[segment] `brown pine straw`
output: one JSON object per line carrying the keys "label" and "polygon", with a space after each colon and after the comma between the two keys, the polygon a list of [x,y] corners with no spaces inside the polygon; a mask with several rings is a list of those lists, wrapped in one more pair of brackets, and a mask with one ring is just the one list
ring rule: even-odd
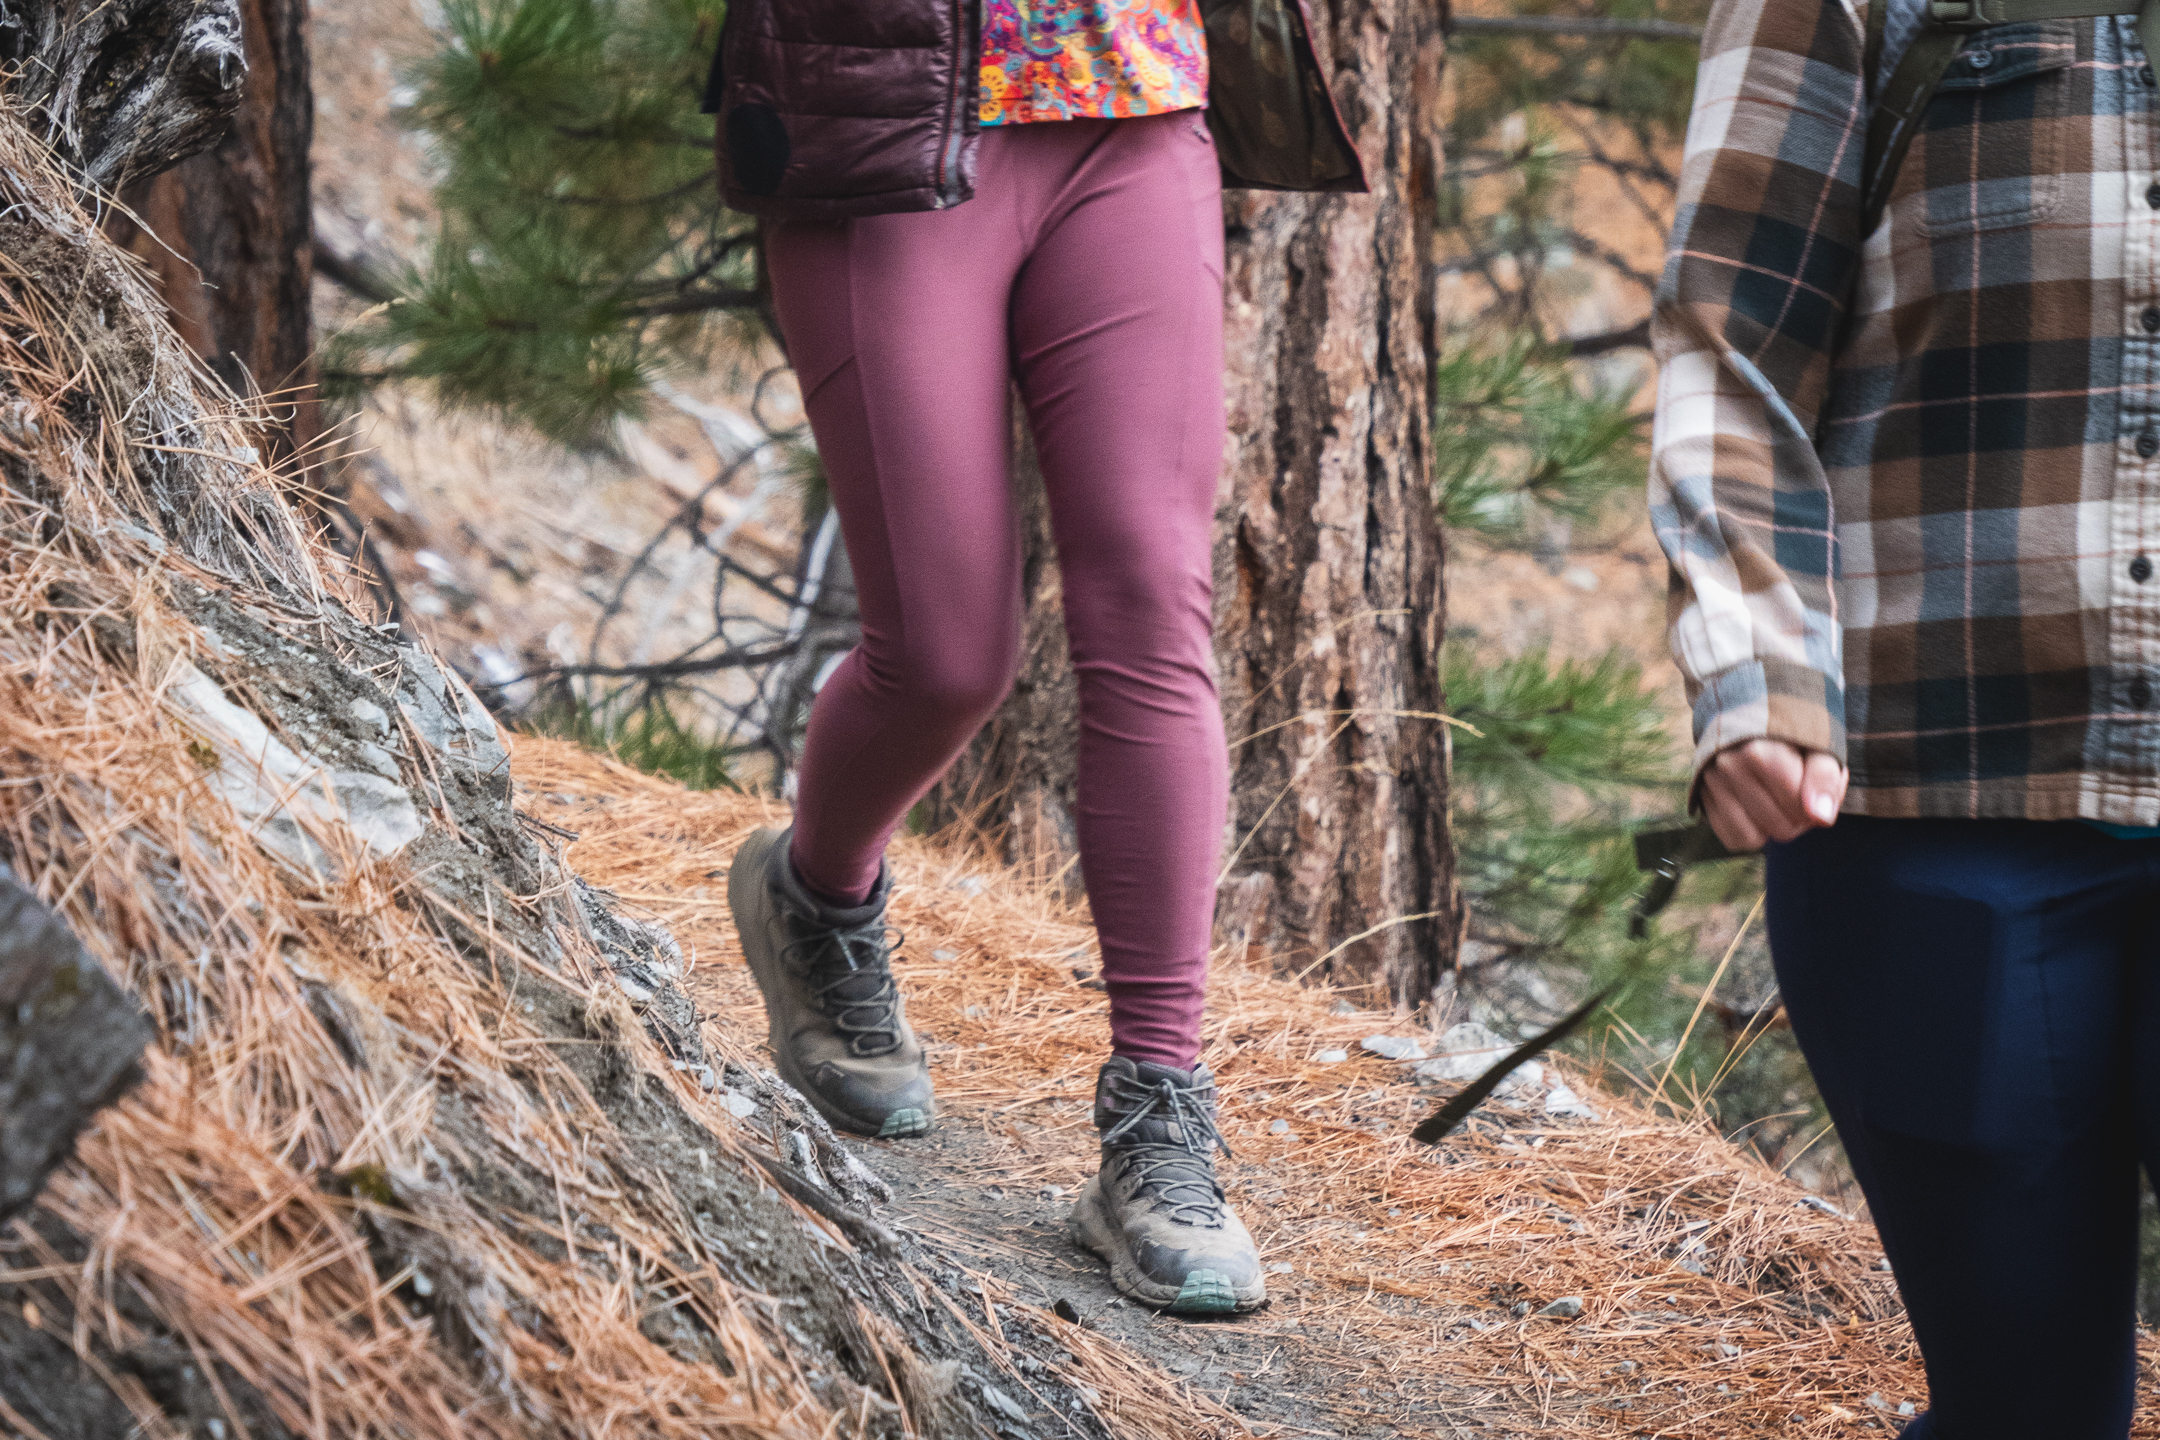
{"label": "brown pine straw", "polygon": [[[295,643],[334,652],[355,627],[324,608],[349,580],[303,537],[284,483],[255,461],[253,417],[203,373],[172,333],[144,276],[102,237],[36,139],[0,108],[0,853],[150,1010],[159,1030],[140,1087],[100,1117],[24,1221],[0,1229],[0,1281],[22,1321],[74,1350],[89,1373],[47,1387],[112,1388],[150,1440],[178,1440],[182,1430],[117,1355],[173,1339],[215,1395],[228,1436],[262,1434],[262,1406],[295,1435],[433,1440],[571,1436],[632,1440],[827,1440],[892,1432],[874,1416],[892,1402],[839,1376],[809,1377],[774,1299],[744,1287],[568,1062],[560,1031],[543,1032],[513,983],[521,976],[577,1008],[581,1029],[707,1128],[713,1163],[750,1174],[749,1133],[656,1050],[584,934],[564,921],[568,875],[545,864],[540,891],[464,916],[418,859],[372,860],[338,827],[309,831],[335,863],[330,879],[273,861],[209,781],[225,762],[166,703],[186,661],[214,670],[225,645],[181,598],[213,593]],[[1144,1367],[1076,1341],[1076,1379],[1096,1389],[1113,1434],[1135,1440],[1229,1436],[1236,1424]],[[865,1309],[856,1326],[896,1401],[924,1393],[909,1338]],[[461,1176],[523,1176],[544,1195],[539,1216]],[[796,1209],[802,1233],[836,1253],[850,1245],[826,1220]],[[0,1409],[0,1436],[42,1435],[20,1406]],[[666,1313],[695,1317],[690,1340],[649,1333]],[[459,935],[485,937],[484,965],[461,954]],[[1008,1364],[1006,1339],[984,1333],[992,1364]]]}
{"label": "brown pine straw", "polygon": [[[1900,1401],[1925,1406],[1924,1378],[1871,1226],[1808,1205],[1801,1189],[1722,1136],[1705,1114],[1661,1114],[1563,1061],[1571,1085],[1601,1112],[1599,1121],[1560,1120],[1491,1103],[1462,1131],[1431,1150],[1405,1137],[1449,1090],[1418,1090],[1403,1067],[1358,1050],[1367,1034],[1424,1032],[1403,1016],[1333,1013],[1331,994],[1278,979],[1262,961],[1214,966],[1203,1056],[1223,1085],[1226,1135],[1240,1160],[1223,1164],[1230,1191],[1273,1264],[1271,1308],[1244,1323],[1280,1343],[1292,1366],[1228,1379],[1240,1391],[1287,1372],[1355,1432],[1377,1424],[1407,1437],[1513,1433],[1566,1437],[1895,1434]],[[894,844],[894,922],[906,933],[899,969],[914,1021],[934,1041],[932,1062],[949,1123],[983,1127],[1001,1147],[1006,1188],[1077,1184],[1091,1169],[1087,1099],[1107,1038],[1105,995],[1087,983],[1097,962],[1085,914],[980,857],[904,836]],[[763,1017],[726,917],[724,875],[732,851],[754,827],[786,822],[778,803],[726,792],[693,793],[558,741],[522,738],[517,749],[524,804],[580,837],[567,853],[580,872],[668,923],[694,961],[689,984],[717,1047],[754,1058],[763,1039]],[[1584,1301],[1576,1321],[1515,1315],[1569,1295]],[[1348,1049],[1350,1061],[1321,1065],[1313,1055]],[[2148,1415],[2134,1433],[2160,1434]]]}

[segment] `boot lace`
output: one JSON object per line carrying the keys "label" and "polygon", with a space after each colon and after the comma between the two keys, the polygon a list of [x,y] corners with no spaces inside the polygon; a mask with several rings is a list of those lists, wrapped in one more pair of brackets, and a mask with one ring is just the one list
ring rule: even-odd
{"label": "boot lace", "polygon": [[[1137,1093],[1123,1088],[1117,1099],[1138,1102],[1100,1136],[1106,1151],[1116,1145],[1122,1178],[1133,1186],[1129,1199],[1146,1199],[1154,1210],[1167,1213],[1173,1223],[1219,1229],[1225,1220],[1226,1199],[1214,1173],[1214,1152],[1218,1147],[1225,1156],[1235,1157],[1216,1124],[1212,1105],[1213,1085],[1180,1086],[1167,1078]],[[1151,1118],[1174,1122],[1179,1140],[1116,1143]]]}
{"label": "boot lace", "polygon": [[901,1044],[898,1014],[899,992],[891,970],[891,957],[904,941],[903,933],[878,918],[853,926],[822,927],[790,941],[780,949],[784,964],[792,953],[803,955],[806,979],[813,1005],[832,1022],[854,1056],[872,1058],[893,1053]]}

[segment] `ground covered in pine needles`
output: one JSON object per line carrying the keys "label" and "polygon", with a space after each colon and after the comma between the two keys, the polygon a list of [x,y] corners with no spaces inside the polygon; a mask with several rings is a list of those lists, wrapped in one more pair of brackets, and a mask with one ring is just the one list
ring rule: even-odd
{"label": "ground covered in pine needles", "polygon": [[[510,761],[494,723],[453,673],[367,616],[351,576],[309,540],[291,476],[263,465],[259,416],[201,371],[139,268],[112,245],[35,128],[0,105],[0,862],[64,920],[153,1023],[140,1084],[99,1115],[26,1212],[0,1223],[0,1440],[903,1440],[1029,1440],[1043,1428],[1092,1440],[1213,1440],[1236,1427],[1206,1424],[1166,1377],[1054,1316],[998,1304],[963,1272],[865,1213],[879,1187],[788,1092],[702,1048],[672,939],[623,915],[564,866],[557,835],[515,809]],[[74,1003],[58,980],[0,1007],[0,1074],[37,1064],[43,1018]],[[0,1166],[30,1170],[0,1115]]]}
{"label": "ground covered in pine needles", "polygon": [[[1195,1326],[1108,1306],[1087,1258],[1056,1235],[1064,1198],[1092,1168],[1087,1103],[1108,1030],[1085,916],[974,856],[903,838],[894,850],[902,981],[940,1083],[945,1153],[897,1216],[1039,1307],[1067,1298],[1089,1324],[1184,1375],[1195,1421],[1232,1422],[1245,1433],[1704,1437],[1896,1433],[1901,1405],[1926,1403],[1920,1367],[1870,1227],[1826,1209],[1701,1121],[1652,1113],[1618,1075],[1571,1074],[1601,1118],[1563,1120],[1493,1105],[1435,1149],[1412,1144],[1407,1129],[1452,1089],[1418,1089],[1403,1066],[1358,1049],[1365,1035],[1426,1033],[1397,1015],[1353,1012],[1326,992],[1285,982],[1256,962],[1216,967],[1204,1054],[1223,1086],[1229,1188],[1273,1267],[1270,1308],[1243,1321]],[[566,851],[576,869],[669,927],[683,947],[709,1046],[757,1065],[764,1037],[762,1013],[727,919],[723,878],[734,848],[756,826],[785,822],[776,802],[724,792],[693,793],[558,742],[524,739],[516,746],[522,805],[578,837]],[[915,1145],[865,1145],[871,1168],[904,1176],[925,1171]],[[1538,1318],[1537,1310],[1571,1296],[1583,1305],[1575,1319]],[[996,1197],[972,1208],[957,1197],[973,1186]]]}

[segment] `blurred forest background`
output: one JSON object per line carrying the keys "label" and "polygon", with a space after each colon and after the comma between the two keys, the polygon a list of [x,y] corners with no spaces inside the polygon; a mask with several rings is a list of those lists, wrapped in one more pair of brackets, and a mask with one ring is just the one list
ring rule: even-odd
{"label": "blurred forest background", "polygon": [[[723,15],[723,0],[341,0],[287,26],[284,51],[250,60],[277,77],[233,141],[129,198],[146,220],[223,183],[283,282],[312,294],[313,338],[254,334],[230,284],[194,336],[238,380],[272,393],[319,378],[321,399],[292,406],[288,442],[313,456],[321,516],[376,580],[392,620],[431,643],[504,716],[697,785],[787,789],[810,699],[856,636],[848,563],[762,288],[755,225],[717,205],[700,89]],[[1673,197],[1705,0],[1523,0],[1444,13],[1402,125],[1431,121],[1434,184],[1384,202],[1417,204],[1414,278],[1432,364],[1410,455],[1415,504],[1431,506],[1445,538],[1445,617],[1429,682],[1409,673],[1403,693],[1441,694],[1456,723],[1444,796],[1388,791],[1400,822],[1438,846],[1408,881],[1331,871],[1307,883],[1269,828],[1302,805],[1356,815],[1371,795],[1324,794],[1269,744],[1264,700],[1283,670],[1225,676],[1240,764],[1220,938],[1314,979],[1527,1034],[1608,982],[1618,997],[1576,1048],[1720,1125],[1843,1207],[1858,1203],[1777,1006],[1750,861],[1696,868],[1661,914],[1641,924],[1633,834],[1680,820],[1689,732],[1663,638],[1664,565],[1646,520],[1642,489],[1653,373],[1646,326]],[[1029,668],[1008,715],[921,813],[1053,878],[1073,874],[1059,754],[1059,645],[1031,628]],[[1232,322],[1286,355],[1311,342],[1252,318],[1286,309],[1264,207],[1229,199]],[[192,203],[188,255],[211,276],[232,246]],[[1245,655],[1263,629],[1233,584],[1219,604]],[[1258,450],[1233,392],[1232,496]],[[1394,745],[1444,744],[1401,698]],[[1330,636],[1379,612],[1351,598],[1320,626]],[[1041,583],[1030,599],[1054,615],[1054,567],[1044,554]],[[1344,856],[1362,849],[1347,817],[1327,833]],[[1395,636],[1413,673],[1420,630]]]}

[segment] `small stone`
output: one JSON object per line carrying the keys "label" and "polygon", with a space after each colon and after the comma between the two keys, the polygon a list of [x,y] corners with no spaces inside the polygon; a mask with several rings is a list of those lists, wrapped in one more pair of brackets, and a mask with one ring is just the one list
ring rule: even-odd
{"label": "small stone", "polygon": [[1578,1317],[1582,1314],[1584,1303],[1581,1297],[1570,1296],[1557,1299],[1549,1303],[1536,1312],[1539,1318],[1570,1319]]}
{"label": "small stone", "polygon": [[1277,1135],[1288,1135],[1292,1128],[1287,1120],[1278,1118],[1270,1123],[1268,1129],[1270,1134]]}
{"label": "small stone", "polygon": [[1527,1315],[1531,1309],[1528,1301],[1516,1303],[1511,1309],[1511,1314],[1519,1318]]}
{"label": "small stone", "polygon": [[956,952],[949,949],[934,949],[931,953],[932,959],[942,961],[949,961],[956,958]]}
{"label": "small stone", "polygon": [[1913,1401],[1901,1401],[1895,1412],[1902,1417],[1909,1417],[1916,1414],[1916,1407]]}
{"label": "small stone", "polygon": [[1053,1184],[1042,1186],[1039,1192],[1040,1198],[1046,1201],[1053,1201],[1062,1197],[1066,1192],[1064,1187]]}
{"label": "small stone", "polygon": [[729,1113],[738,1119],[745,1118],[755,1113],[757,1109],[756,1101],[748,1095],[734,1089],[730,1088],[723,1091],[722,1100]]}
{"label": "small stone", "polygon": [[971,1005],[964,1008],[964,1016],[968,1018],[981,1018],[987,1013],[984,1006]]}
{"label": "small stone", "polygon": [[1423,1061],[1428,1054],[1421,1044],[1413,1038],[1376,1034],[1365,1038],[1361,1043],[1361,1048],[1367,1051],[1395,1061]]}
{"label": "small stone", "polygon": [[1720,1383],[1716,1388],[1718,1394],[1727,1394],[1731,1393],[1729,1384]]}
{"label": "small stone", "polygon": [[1293,1266],[1288,1262],[1275,1262],[1267,1266],[1269,1273],[1278,1274],[1287,1274],[1292,1272]]}
{"label": "small stone", "polygon": [[1344,1000],[1338,999],[1330,1006],[1330,1013],[1340,1016],[1354,1015],[1359,1013],[1356,1007]]}
{"label": "small stone", "polygon": [[1879,1410],[1884,1410],[1889,1408],[1882,1394],[1878,1391],[1870,1394],[1864,1402],[1872,1408]]}
{"label": "small stone", "polygon": [[982,1396],[986,1405],[1018,1424],[1025,1425],[1030,1422],[1030,1415],[1000,1388],[987,1384],[982,1384]]}
{"label": "small stone", "polygon": [[1563,582],[1572,588],[1585,593],[1593,593],[1599,588],[1600,578],[1595,571],[1582,566],[1568,568],[1562,575]]}
{"label": "small stone", "polygon": [[[1484,1025],[1466,1021],[1451,1028],[1439,1039],[1440,1056],[1418,1065],[1413,1072],[1421,1083],[1471,1081],[1503,1058],[1515,1047]],[[1532,1060],[1517,1067],[1502,1081],[1496,1092],[1503,1101],[1520,1098],[1542,1083],[1544,1068]]]}
{"label": "small stone", "polygon": [[1740,1346],[1724,1342],[1720,1342],[1717,1347],[1719,1354],[1725,1358],[1738,1358],[1743,1352]]}
{"label": "small stone", "polygon": [[1595,1120],[1599,1118],[1598,1113],[1569,1087],[1565,1083],[1556,1081],[1546,1097],[1543,1110],[1550,1116]]}
{"label": "small stone", "polygon": [[1316,1063],[1327,1064],[1334,1064],[1343,1062],[1348,1059],[1347,1051],[1339,1049],[1330,1049],[1318,1052],[1313,1058]]}
{"label": "small stone", "polygon": [[1399,1218],[1403,1211],[1398,1207],[1390,1207],[1386,1213],[1389,1218]]}

